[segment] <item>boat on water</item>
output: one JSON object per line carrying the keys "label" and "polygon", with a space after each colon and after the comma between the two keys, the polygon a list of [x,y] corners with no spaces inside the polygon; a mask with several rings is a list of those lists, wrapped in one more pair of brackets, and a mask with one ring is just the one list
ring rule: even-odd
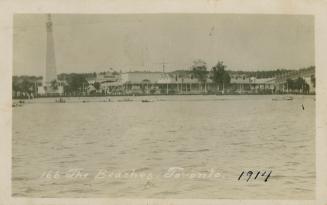
{"label": "boat on water", "polygon": [[128,98],[124,99],[121,99],[117,101],[119,102],[127,102],[134,101],[132,99]]}
{"label": "boat on water", "polygon": [[13,103],[12,106],[13,107],[22,107],[24,105],[22,103],[16,102],[17,103]]}
{"label": "boat on water", "polygon": [[14,102],[12,103],[12,107],[22,107],[25,102],[24,100],[19,100],[18,102]]}
{"label": "boat on water", "polygon": [[61,98],[57,99],[54,101],[57,103],[65,103],[67,101],[65,99]]}
{"label": "boat on water", "polygon": [[272,99],[274,101],[287,101],[295,99],[294,98],[290,96],[285,96],[281,97],[277,97]]}
{"label": "boat on water", "polygon": [[144,99],[142,101],[143,103],[150,102],[154,102],[152,100]]}

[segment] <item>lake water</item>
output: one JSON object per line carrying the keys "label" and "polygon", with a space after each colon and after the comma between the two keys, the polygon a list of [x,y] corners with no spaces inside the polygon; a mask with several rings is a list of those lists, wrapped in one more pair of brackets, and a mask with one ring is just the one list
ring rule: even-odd
{"label": "lake water", "polygon": [[[103,102],[106,98],[77,98],[67,99],[67,103],[51,103],[56,100],[50,98],[33,100],[21,107],[13,108],[13,135],[12,188],[13,196],[34,197],[116,197],[139,198],[208,198],[231,199],[313,199],[315,194],[315,105],[314,96],[294,96],[294,100],[284,101],[273,101],[274,96],[156,96],[154,97],[129,97],[134,101],[118,102],[128,97],[110,97],[111,102]],[[250,169],[255,173],[247,182]],[[153,102],[142,103],[141,99],[149,99]],[[264,180],[271,170],[271,174],[266,183]],[[247,172],[238,180],[243,170]],[[257,171],[261,172],[254,180]],[[82,99],[89,102],[81,103]],[[260,175],[266,170],[265,176]]]}

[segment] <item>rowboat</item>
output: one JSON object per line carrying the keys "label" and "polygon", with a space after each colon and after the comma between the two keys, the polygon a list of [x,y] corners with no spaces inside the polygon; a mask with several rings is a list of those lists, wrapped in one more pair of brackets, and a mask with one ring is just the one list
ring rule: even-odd
{"label": "rowboat", "polygon": [[285,96],[281,97],[277,97],[272,99],[274,101],[287,101],[295,99],[294,98],[290,96]]}

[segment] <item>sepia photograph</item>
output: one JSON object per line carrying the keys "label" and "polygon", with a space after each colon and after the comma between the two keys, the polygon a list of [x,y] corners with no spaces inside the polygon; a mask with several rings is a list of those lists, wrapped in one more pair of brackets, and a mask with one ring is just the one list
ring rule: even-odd
{"label": "sepia photograph", "polygon": [[314,200],[316,195],[316,99],[315,20],[313,15],[295,14],[240,14],[206,13],[72,14],[44,13],[17,13],[13,15],[12,50],[12,140],[11,197],[42,198],[129,198],[182,199]]}

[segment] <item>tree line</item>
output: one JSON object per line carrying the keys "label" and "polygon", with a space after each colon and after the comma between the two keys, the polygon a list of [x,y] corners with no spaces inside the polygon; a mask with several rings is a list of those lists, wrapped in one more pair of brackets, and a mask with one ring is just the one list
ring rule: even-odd
{"label": "tree line", "polygon": [[[64,95],[79,95],[83,90],[87,88],[88,84],[87,78],[96,77],[96,73],[71,73],[67,74],[63,73],[57,76],[58,80],[54,80],[50,82],[50,87],[55,90],[57,90],[59,86],[59,82],[62,82],[64,89]],[[18,97],[18,95],[21,97],[36,96],[39,86],[42,86],[42,81],[43,77],[39,76],[27,76],[13,76],[12,81],[12,85],[13,97]]]}
{"label": "tree line", "polygon": [[210,71],[208,71],[206,62],[200,59],[194,61],[192,66],[191,67],[192,76],[194,76],[204,87],[209,77],[216,86],[218,91],[223,90],[230,84],[231,78],[228,71],[226,70],[227,66],[222,62],[224,61],[219,61],[216,65],[212,67]]}
{"label": "tree line", "polygon": [[20,93],[23,95],[35,95],[37,92],[37,87],[42,85],[41,81],[43,77],[39,76],[29,76],[23,75],[25,76],[13,76],[12,81],[12,85],[13,97],[16,97],[17,94]]}
{"label": "tree line", "polygon": [[[221,91],[225,89],[230,85],[231,79],[231,75],[246,75],[247,77],[266,78],[274,77],[292,72],[295,70],[280,69],[267,71],[233,71],[227,70],[227,67],[223,61],[219,61],[209,70],[206,62],[200,59],[194,61],[189,70],[177,70],[170,73],[181,78],[194,78],[198,80],[201,85],[202,90],[205,90],[208,79],[210,79],[215,84],[218,91]],[[93,72],[91,73],[62,73],[57,76],[57,80],[52,81],[50,84],[51,88],[55,90],[58,89],[59,82],[64,86],[64,94],[72,96],[79,95],[87,90],[88,85],[89,87],[88,79],[97,77],[97,73]],[[15,97],[18,93],[26,95],[33,95],[37,94],[38,86],[42,86],[42,76],[25,76],[13,76],[12,83],[13,97]],[[295,80],[288,79],[286,83],[289,90],[302,90],[303,92],[309,89],[309,86],[302,77]],[[100,89],[101,84],[98,82],[93,84],[96,90]],[[311,78],[311,82],[315,88],[315,77],[314,74]],[[299,70],[314,69],[314,65],[310,67],[301,69]],[[111,69],[117,76],[119,73]],[[105,74],[105,70],[104,72],[100,72],[100,74]]]}
{"label": "tree line", "polygon": [[[295,91],[305,93],[309,93],[310,89],[309,85],[308,84],[303,78],[300,77],[294,80],[290,79],[287,79],[286,83],[287,87],[287,90],[290,91]],[[311,81],[313,80],[311,77]]]}

